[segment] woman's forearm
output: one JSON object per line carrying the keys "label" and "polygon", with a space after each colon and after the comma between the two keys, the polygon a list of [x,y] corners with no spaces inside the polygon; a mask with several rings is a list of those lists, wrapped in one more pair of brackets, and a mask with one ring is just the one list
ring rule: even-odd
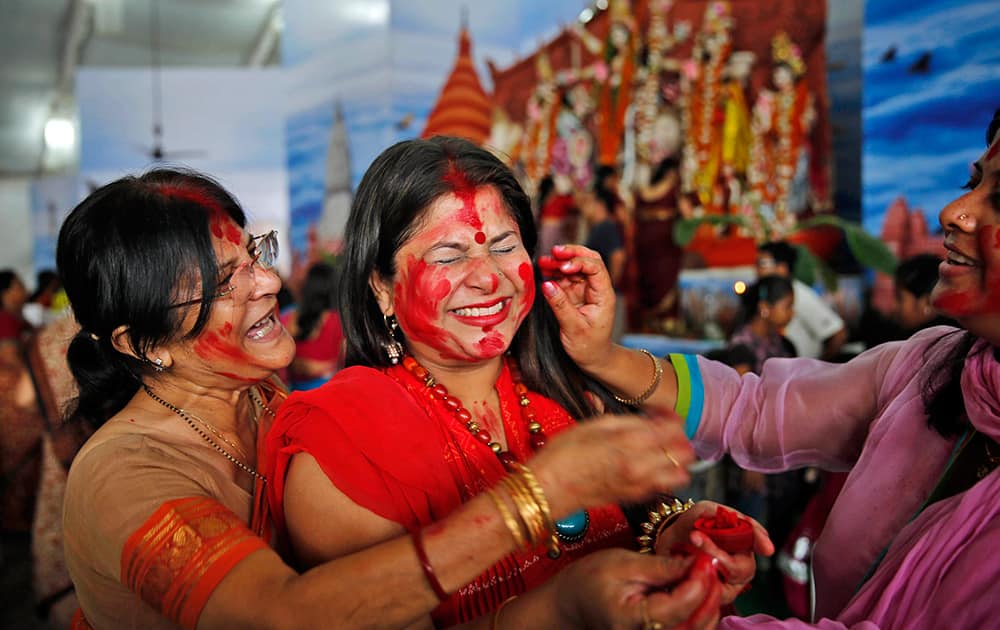
{"label": "woman's forearm", "polygon": [[[602,383],[622,399],[633,399],[645,393],[654,380],[655,372],[654,364],[645,353],[619,345],[613,345],[606,359],[593,365],[581,366],[589,375]],[[662,374],[659,382],[652,392],[640,405],[644,407],[668,409],[673,410],[677,401],[677,379],[671,361],[656,357],[662,368]]]}
{"label": "woman's forearm", "polygon": [[[294,574],[271,552],[254,554],[236,566],[212,594],[199,620],[198,628],[225,628],[230,627],[269,628],[295,627],[396,628],[405,627],[426,617],[439,603],[409,536],[402,536],[322,564],[300,575]],[[495,505],[487,495],[479,495],[444,519],[423,529],[421,537],[431,571],[446,592],[453,593],[517,548]]]}

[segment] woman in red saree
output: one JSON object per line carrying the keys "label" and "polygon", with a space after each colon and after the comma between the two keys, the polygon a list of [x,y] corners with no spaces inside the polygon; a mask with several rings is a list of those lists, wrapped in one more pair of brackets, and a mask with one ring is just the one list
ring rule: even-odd
{"label": "woman in red saree", "polygon": [[[279,414],[267,444],[265,466],[273,483],[269,496],[279,529],[287,529],[298,560],[307,567],[424,527],[484,493],[494,498],[500,511],[517,512],[520,503],[505,483],[529,457],[544,458],[554,436],[601,411],[625,411],[625,401],[584,376],[562,352],[551,311],[535,294],[537,280],[531,261],[537,239],[529,201],[511,172],[489,152],[461,139],[439,137],[396,144],[377,158],[361,181],[346,230],[342,303],[348,367],[319,389],[292,395]],[[443,602],[422,625],[447,626],[468,621],[537,586],[576,559],[606,547],[635,547],[635,535],[618,503],[577,502],[585,511],[552,497],[548,545],[524,544],[466,585],[438,593]],[[645,466],[690,456],[676,422],[660,419],[643,421],[667,429],[667,440],[657,445],[646,439],[613,443],[615,428],[635,419],[619,417],[588,423],[607,432],[607,450],[592,452],[590,465],[621,456],[620,465],[601,466],[604,478],[588,478],[583,454],[562,480],[574,490],[623,483],[614,501],[633,502],[650,498],[634,488]],[[742,564],[733,574],[749,578]],[[677,465],[677,480],[687,476]]]}
{"label": "woman in red saree", "polygon": [[[60,231],[57,254],[60,271],[79,326],[66,355],[80,392],[71,417],[99,427],[75,457],[67,481],[64,515],[65,558],[81,607],[74,624],[80,628],[167,628],[404,627],[426,616],[438,602],[429,574],[448,589],[467,582],[515,548],[501,514],[488,497],[472,500],[429,528],[419,548],[410,538],[397,537],[298,574],[284,561],[262,496],[272,481],[260,467],[262,438],[284,394],[271,376],[290,362],[295,344],[276,317],[280,280],[271,268],[277,254],[275,233],[251,236],[240,204],[214,180],[189,172],[158,168],[138,177],[125,177],[94,192],[71,212]],[[609,552],[594,555],[504,608],[505,623],[531,619],[543,627],[638,625],[646,619],[681,620],[712,600],[710,587],[691,581],[669,594],[655,590],[682,580],[686,564]],[[632,419],[610,432],[584,426],[556,439],[530,463],[552,504],[575,509],[627,496],[621,481],[598,485],[617,460],[599,455],[611,444],[621,446],[639,438],[666,446],[675,432]],[[645,495],[669,487],[679,476],[660,458],[649,458],[632,492]],[[586,482],[585,490],[562,481],[573,470]],[[475,620],[470,627],[487,627],[491,618]],[[709,624],[715,615],[711,610],[699,622]]]}

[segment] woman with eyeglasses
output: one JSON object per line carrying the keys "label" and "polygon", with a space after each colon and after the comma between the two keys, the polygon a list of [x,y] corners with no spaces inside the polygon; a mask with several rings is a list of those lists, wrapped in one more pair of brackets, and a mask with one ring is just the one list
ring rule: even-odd
{"label": "woman with eyeglasses", "polygon": [[[68,479],[64,509],[65,557],[81,606],[76,628],[177,628],[404,627],[426,617],[439,602],[438,591],[467,583],[517,547],[508,525],[512,516],[485,495],[441,515],[420,539],[396,535],[300,573],[292,568],[286,544],[275,535],[264,494],[278,480],[261,473],[261,442],[285,393],[271,375],[290,362],[296,345],[277,318],[278,276],[270,269],[277,252],[276,234],[251,235],[238,202],[213,180],[193,172],[161,169],[120,179],[93,192],[70,213],[60,231],[56,260],[80,328],[66,356],[80,389],[70,416],[99,427],[75,458]],[[712,565],[686,581],[692,562],[606,550],[573,564],[528,595],[506,603],[504,616],[520,627],[661,627],[689,619],[693,627],[706,627],[718,612],[719,588]],[[622,417],[612,426],[596,423],[552,437],[543,452],[527,461],[536,481],[525,501],[544,501],[560,512],[649,496],[684,482],[687,475],[662,453],[669,446],[676,461],[690,461],[691,453],[668,422]],[[631,464],[625,453],[635,443],[644,443],[640,465]],[[492,619],[480,616],[467,627],[487,627]],[[669,593],[659,589],[683,582]]]}

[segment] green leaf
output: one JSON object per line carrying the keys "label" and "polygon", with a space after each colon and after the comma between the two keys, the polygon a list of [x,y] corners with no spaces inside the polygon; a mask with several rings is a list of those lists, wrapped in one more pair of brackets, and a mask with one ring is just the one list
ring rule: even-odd
{"label": "green leaf", "polygon": [[828,291],[836,291],[838,286],[838,279],[836,274],[826,262],[813,254],[806,246],[799,244],[794,244],[798,254],[793,275],[797,279],[810,286],[814,286],[818,277]]}
{"label": "green leaf", "polygon": [[858,261],[862,265],[890,275],[894,273],[898,263],[897,259],[884,243],[858,227],[853,225],[845,228],[846,241],[852,253]]}
{"label": "green leaf", "polygon": [[795,244],[794,246],[798,253],[794,267],[792,272],[794,277],[807,285],[811,286],[815,283],[817,271],[819,265],[818,260],[814,254],[806,247],[800,244]]}
{"label": "green leaf", "polygon": [[689,244],[693,238],[697,229],[701,224],[706,223],[712,225],[729,225],[748,226],[747,220],[743,216],[737,215],[707,215],[697,218],[681,219],[675,222],[673,230],[674,242],[679,246],[683,247]]}
{"label": "green leaf", "polygon": [[876,237],[866,232],[859,224],[845,220],[839,217],[824,214],[812,217],[800,222],[797,229],[801,230],[821,225],[831,225],[839,228],[844,232],[846,242],[853,255],[861,265],[892,275],[898,263],[897,259],[888,247]]}
{"label": "green leaf", "polygon": [[676,221],[673,227],[673,235],[674,241],[678,246],[683,247],[689,244],[693,238],[698,227],[702,222],[697,219],[681,219]]}

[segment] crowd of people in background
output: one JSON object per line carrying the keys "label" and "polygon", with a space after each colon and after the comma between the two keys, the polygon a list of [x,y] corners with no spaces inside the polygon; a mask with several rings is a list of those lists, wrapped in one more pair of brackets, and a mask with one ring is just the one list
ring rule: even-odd
{"label": "crowd of people in background", "polygon": [[[891,313],[865,310],[855,330],[811,287],[794,278],[797,248],[782,240],[758,245],[755,278],[741,298],[741,316],[721,347],[703,355],[657,357],[616,343],[645,317],[677,310],[677,294],[654,281],[649,250],[686,211],[675,162],[665,160],[642,188],[625,190],[614,168],[601,167],[590,190],[562,191],[547,177],[531,199],[503,163],[468,142],[442,138],[399,143],[376,160],[358,191],[342,256],[314,262],[294,286],[276,276],[277,234],[251,234],[239,203],[210,177],[166,168],[119,180],[94,192],[73,211],[60,233],[60,272],[39,271],[32,293],[14,270],[0,270],[0,459],[3,531],[32,531],[46,586],[36,586],[40,615],[62,624],[79,602],[75,628],[111,627],[125,614],[135,627],[223,627],[273,614],[313,621],[348,614],[359,623],[491,624],[544,619],[554,624],[626,618],[632,628],[711,627],[721,604],[731,604],[756,571],[768,596],[784,600],[785,612],[807,619],[809,572],[817,571],[819,612],[839,628],[860,622],[898,628],[951,614],[959,627],[972,627],[992,614],[987,601],[963,608],[961,597],[983,597],[997,570],[962,559],[992,540],[996,391],[994,264],[981,237],[998,219],[984,192],[1000,168],[998,111],[968,192],[941,211],[948,259],[922,253],[898,262]],[[687,565],[649,562],[603,549],[631,545],[634,503],[668,491],[700,502],[668,514],[656,551],[668,554],[693,541],[715,558],[710,580],[694,579]],[[207,553],[171,576],[170,590],[153,588],[162,559],[149,533],[193,522]],[[713,512],[718,501],[755,520],[753,550],[730,554],[693,532],[695,519]],[[726,618],[723,627],[791,627],[774,620]],[[684,423],[633,416],[632,412],[674,408]],[[183,258],[169,275],[149,252]],[[680,269],[682,252],[670,238],[663,248]],[[135,240],[147,247],[140,255],[115,244]],[[870,350],[857,358],[845,350],[851,340]],[[952,564],[971,575],[969,584],[953,579]],[[962,537],[941,541],[947,528],[961,529]],[[131,256],[127,274],[110,262]],[[122,239],[97,239],[113,227]],[[475,323],[475,336],[452,320]],[[624,468],[638,474],[608,482]],[[78,423],[65,433],[65,411]]]}

